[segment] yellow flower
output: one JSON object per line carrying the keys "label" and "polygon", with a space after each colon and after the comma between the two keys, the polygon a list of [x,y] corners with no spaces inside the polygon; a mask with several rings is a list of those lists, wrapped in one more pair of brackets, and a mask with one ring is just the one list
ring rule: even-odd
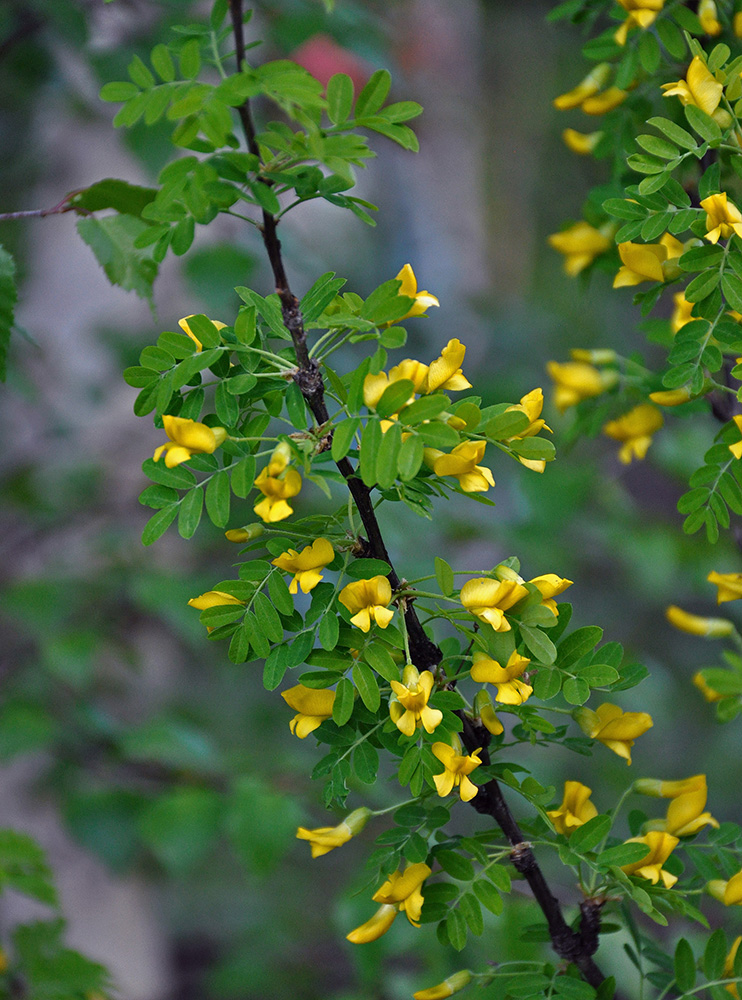
{"label": "yellow flower", "polygon": [[505,704],[518,705],[522,704],[529,698],[533,691],[532,687],[519,679],[526,669],[530,661],[513,650],[505,667],[491,658],[483,650],[475,650],[473,654],[473,662],[471,670],[471,678],[478,683],[489,683],[497,686],[496,701]]}
{"label": "yellow flower", "polygon": [[589,133],[583,133],[571,128],[563,130],[562,136],[563,140],[568,148],[579,155],[587,155],[591,154],[603,136],[603,131],[596,131]]}
{"label": "yellow flower", "polygon": [[[508,439],[509,442],[536,435],[543,429],[552,432],[541,416],[544,401],[542,388],[536,388],[522,397],[519,403],[508,407],[506,412],[513,411],[522,411],[528,418],[530,424],[522,431]],[[519,463],[536,472],[543,473],[546,464],[544,460],[530,460],[517,455]]]}
{"label": "yellow flower", "polygon": [[631,764],[631,749],[636,738],[653,726],[653,721],[650,715],[644,712],[631,712],[625,713],[617,706],[610,703],[603,703],[594,711],[583,707],[575,710],[573,716],[583,730],[588,736],[601,742],[608,748]]}
{"label": "yellow flower", "polygon": [[657,244],[642,244],[627,242],[618,244],[619,255],[623,265],[616,274],[613,284],[613,288],[634,286],[646,281],[664,281],[675,276],[667,273],[667,265],[678,258],[684,252],[683,244],[670,234],[665,233]]}
{"label": "yellow flower", "polygon": [[[179,320],[178,324],[191,340],[196,344],[197,352],[202,352],[202,344],[192,331],[187,321],[188,320],[197,314],[190,314],[184,318]],[[219,330],[225,328],[226,324],[215,320],[211,320],[212,324]]]}
{"label": "yellow flower", "polygon": [[472,976],[470,970],[462,970],[455,973],[440,983],[432,987],[422,990],[416,991],[413,995],[413,1000],[445,1000],[466,987],[471,982]]}
{"label": "yellow flower", "polygon": [[730,635],[734,630],[733,622],[726,619],[697,616],[683,610],[677,606],[672,605],[667,608],[665,614],[667,621],[677,629],[686,633],[704,637],[717,638]]}
{"label": "yellow flower", "polygon": [[742,38],[742,11],[735,13],[733,20],[733,29],[734,33],[737,38]]}
{"label": "yellow flower", "polygon": [[323,856],[337,847],[341,846],[362,831],[373,812],[366,807],[361,807],[348,814],[342,822],[334,827],[321,827],[310,830],[299,826],[295,838],[310,841],[312,858]]}
{"label": "yellow flower", "polygon": [[692,398],[689,390],[686,386],[677,389],[660,391],[653,392],[649,394],[649,399],[655,404],[666,407],[672,407],[684,404]]}
{"label": "yellow flower", "polygon": [[650,831],[645,836],[631,838],[624,843],[639,843],[647,845],[648,853],[640,860],[620,868],[628,875],[637,875],[648,880],[654,885],[661,879],[665,888],[670,889],[677,881],[677,877],[664,870],[662,866],[679,842],[678,838],[666,832],[660,831]]}
{"label": "yellow flower", "polygon": [[548,241],[553,248],[564,256],[564,269],[569,276],[574,277],[591,264],[595,258],[611,249],[613,244],[607,233],[592,226],[584,221],[580,221],[565,229],[549,236]]}
{"label": "yellow flower", "polygon": [[407,313],[396,322],[400,322],[405,319],[424,315],[428,308],[434,306],[438,307],[440,304],[438,298],[426,291],[417,291],[417,280],[411,265],[407,262],[395,277],[402,282],[399,294],[415,300],[414,304]]}
{"label": "yellow flower", "polygon": [[721,33],[722,27],[717,18],[717,10],[715,0],[700,0],[697,13],[698,18],[705,33],[712,36],[715,36]]}
{"label": "yellow flower", "polygon": [[610,64],[604,62],[597,65],[590,72],[577,86],[570,91],[555,98],[553,102],[554,107],[560,110],[569,110],[580,106],[587,99],[598,93],[608,80],[611,70]]}
{"label": "yellow flower", "polygon": [[424,394],[428,394],[440,389],[446,391],[458,391],[472,387],[470,383],[463,374],[461,368],[467,348],[458,339],[454,338],[449,340],[442,350],[441,355],[428,366],[426,377],[421,389]]}
{"label": "yellow flower", "polygon": [[404,379],[410,379],[414,385],[414,391],[408,400],[400,405],[400,409],[414,400],[414,392],[421,392],[429,367],[413,359],[406,359],[391,369],[388,375],[382,371],[375,375],[369,374],[364,379],[363,391],[364,403],[369,409],[375,409],[387,387],[397,381]]}
{"label": "yellow flower", "polygon": [[[726,957],[722,974],[723,978],[733,978],[734,974],[734,963],[739,946],[742,941],[742,936],[738,936],[734,941],[729,952]],[[725,986],[726,991],[730,993],[736,1000],[740,1000],[737,987],[737,983],[730,983]]]}
{"label": "yellow flower", "polygon": [[700,207],[706,211],[706,225],[707,233],[705,238],[715,245],[721,237],[727,238],[735,234],[742,237],[742,215],[736,205],[728,200],[726,192],[711,195],[700,202]]}
{"label": "yellow flower", "polygon": [[309,545],[302,549],[300,553],[292,548],[272,560],[272,564],[280,569],[295,574],[289,588],[290,594],[296,594],[299,587],[304,594],[309,593],[323,578],[322,570],[334,559],[334,548],[327,539],[319,538]]}
{"label": "yellow flower", "polygon": [[621,47],[625,44],[628,32],[632,27],[647,28],[655,21],[658,13],[663,9],[664,0],[616,0],[628,13],[628,17],[614,35],[615,40]]}
{"label": "yellow flower", "polygon": [[428,669],[420,673],[413,664],[407,664],[402,674],[402,683],[392,680],[390,684],[395,696],[389,703],[390,716],[397,727],[405,736],[412,736],[421,724],[430,735],[443,719],[443,714],[440,710],[431,708],[428,703],[434,684],[434,676]]}
{"label": "yellow flower", "polygon": [[715,571],[711,571],[706,579],[716,585],[718,589],[717,598],[717,604],[742,598],[742,573],[730,573],[722,574]]}
{"label": "yellow flower", "polygon": [[293,509],[286,501],[300,492],[302,484],[301,477],[297,470],[288,467],[291,454],[290,447],[282,441],[274,450],[268,465],[260,472],[254,484],[265,497],[254,506],[255,513],[268,523],[275,523],[288,517],[293,513]]}
{"label": "yellow flower", "polygon": [[584,113],[597,116],[608,112],[621,105],[628,95],[628,92],[615,86],[614,85],[601,93],[587,98],[583,102],[581,108]]}
{"label": "yellow flower", "polygon": [[716,80],[704,61],[698,56],[694,56],[684,79],[662,85],[663,97],[678,96],[683,106],[693,104],[710,115],[718,108],[723,90],[723,85]]}
{"label": "yellow flower", "polygon": [[316,729],[327,719],[331,718],[336,691],[328,689],[315,689],[299,684],[284,691],[281,695],[288,705],[298,713],[289,723],[291,732],[299,738],[303,739]]}
{"label": "yellow flower", "polygon": [[727,906],[742,904],[742,870],[733,876],[728,881],[718,880],[713,880],[706,884],[706,891],[715,898]]}
{"label": "yellow flower", "polygon": [[528,582],[536,587],[542,595],[542,605],[548,608],[557,617],[558,613],[556,602],[552,599],[564,592],[574,582],[565,578],[561,578],[554,574],[546,574],[532,579]]}
{"label": "yellow flower", "polygon": [[[205,610],[216,606],[233,605],[245,605],[246,602],[224,592],[214,590],[206,592],[188,601],[188,605],[193,607],[198,610]],[[207,626],[207,630],[211,632],[215,626]]]}
{"label": "yellow flower", "polygon": [[701,670],[692,676],[692,682],[701,692],[705,700],[710,703],[721,701],[725,696],[716,691],[708,685]]}
{"label": "yellow flower", "polygon": [[424,456],[426,464],[439,476],[451,476],[457,479],[463,492],[485,492],[495,485],[491,470],[478,464],[484,456],[487,441],[481,441],[465,441],[458,445],[449,453],[444,453],[436,449],[430,448],[425,449]]}
{"label": "yellow flower", "polygon": [[613,370],[600,370],[589,364],[577,361],[562,363],[550,361],[546,365],[548,374],[554,383],[555,391],[554,402],[561,413],[585,399],[597,396],[615,384],[619,374]]}
{"label": "yellow flower", "polygon": [[474,701],[474,712],[480,719],[483,726],[493,735],[499,735],[503,733],[504,728],[497,716],[489,692],[483,688],[476,693]]}
{"label": "yellow flower", "polygon": [[160,457],[165,453],[165,465],[170,469],[189,460],[194,453],[213,453],[227,437],[227,431],[222,427],[211,427],[193,420],[165,414],[163,418],[164,429],[170,441],[158,447],[154,454],[154,461],[159,461]]}
{"label": "yellow flower", "polygon": [[671,330],[674,335],[685,325],[693,320],[692,311],[694,304],[687,301],[683,292],[678,292],[673,295],[674,309],[671,319]]}
{"label": "yellow flower", "polygon": [[598,814],[596,806],[589,800],[593,790],[577,781],[565,781],[563,800],[558,809],[546,812],[557,832],[568,837],[578,827],[587,822]]}
{"label": "yellow flower", "polygon": [[399,912],[404,912],[412,925],[418,928],[423,901],[421,885],[431,873],[431,868],[425,863],[415,863],[407,867],[404,872],[398,871],[394,872],[373,896],[373,900],[382,904],[371,919],[348,934],[347,939],[353,943],[367,943],[378,939],[388,930]]}
{"label": "yellow flower", "polygon": [[206,592],[199,596],[188,601],[188,605],[200,610],[204,610],[215,606],[245,604],[245,602],[231,595],[224,592],[214,590]]}
{"label": "yellow flower", "polygon": [[392,593],[389,581],[386,577],[379,575],[372,578],[355,581],[345,586],[339,595],[338,600],[352,613],[351,622],[363,631],[369,632],[372,620],[382,628],[386,628],[393,617],[393,610],[387,609],[392,597]]}
{"label": "yellow flower", "polygon": [[640,404],[619,418],[604,424],[603,433],[613,439],[623,443],[619,453],[619,460],[624,464],[630,464],[633,458],[643,459],[652,441],[652,435],[663,426],[664,419],[660,411],[654,406],[650,404]]}
{"label": "yellow flower", "polygon": [[438,795],[443,798],[449,795],[455,786],[459,786],[461,801],[468,802],[477,795],[478,788],[468,777],[482,762],[478,755],[479,748],[470,755],[460,755],[453,747],[441,742],[437,742],[432,745],[432,752],[444,765],[444,772],[433,776]]}
{"label": "yellow flower", "polygon": [[[728,446],[735,459],[739,460],[742,456],[742,440]],[[732,418],[738,429],[742,432],[742,416],[738,415]]]}
{"label": "yellow flower", "polygon": [[709,812],[703,812],[707,799],[707,790],[706,775],[698,774],[687,779],[672,781],[663,781],[656,779],[639,779],[633,786],[637,793],[673,799],[668,808],[666,819],[651,822],[650,829],[665,830],[677,837],[690,836],[708,824],[717,828],[719,825]]}
{"label": "yellow flower", "polygon": [[509,580],[501,581],[490,578],[474,578],[463,585],[460,594],[461,603],[471,614],[490,625],[497,632],[509,631],[511,627],[503,613],[528,595],[527,589],[516,581]]}

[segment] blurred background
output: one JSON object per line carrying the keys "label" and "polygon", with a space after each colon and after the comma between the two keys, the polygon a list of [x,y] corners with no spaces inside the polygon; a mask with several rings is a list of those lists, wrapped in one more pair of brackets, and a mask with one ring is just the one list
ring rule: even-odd
{"label": "blurred background", "polygon": [[[313,862],[295,827],[332,824],[308,778],[317,752],[290,735],[284,701],[262,690],[260,664],[232,665],[223,645],[209,643],[188,600],[228,575],[233,556],[220,531],[206,524],[190,543],[169,532],[148,550],[138,540],[149,513],[136,500],[146,481],[140,469],[163,435],[130,410],[137,391],[124,384],[120,372],[182,316],[199,311],[228,320],[236,306],[235,283],[271,292],[270,277],[252,230],[231,219],[199,231],[190,255],[163,263],[152,303],[110,285],[68,215],[1,224],[0,241],[19,261],[20,301],[7,382],[0,391],[2,430],[0,795],[3,825],[31,832],[46,849],[60,888],[69,944],[109,966],[123,1000],[398,1000],[460,968],[532,955],[541,946],[519,941],[519,929],[539,917],[525,896],[459,956],[438,946],[431,924],[417,931],[404,924],[368,948],[349,945],[343,935],[371,914],[358,842]],[[295,57],[321,79],[343,70],[362,80],[381,65],[393,71],[393,99],[415,99],[426,109],[415,125],[422,151],[414,157],[377,136],[378,158],[360,178],[357,194],[381,206],[374,230],[328,205],[305,205],[290,215],[281,232],[293,290],[301,294],[323,270],[337,270],[362,295],[412,262],[420,286],[439,296],[441,308],[411,324],[404,354],[429,362],[451,336],[468,345],[465,371],[488,403],[517,399],[538,385],[550,396],[544,363],[566,359],[570,347],[623,346],[624,353],[647,350],[628,293],[610,292],[606,273],[581,282],[567,277],[545,237],[578,217],[590,185],[604,181],[600,165],[571,154],[561,143],[563,121],[550,102],[584,76],[577,29],[545,22],[551,3],[496,0],[339,0],[331,16],[314,0],[256,2],[248,39],[264,41],[256,59]],[[549,399],[546,409],[559,457],[542,477],[493,455],[496,508],[452,504],[430,523],[405,510],[382,525],[398,567],[407,578],[430,572],[428,552],[482,571],[516,553],[528,578],[550,572],[573,579],[574,623],[598,623],[651,671],[651,679],[621,697],[622,708],[655,713],[656,725],[636,745],[631,777],[708,775],[710,809],[719,820],[739,820],[739,723],[720,728],[689,678],[716,656],[704,641],[673,631],[662,617],[669,602],[711,615],[715,594],[705,575],[739,570],[739,552],[724,539],[715,547],[682,536],[675,503],[717,430],[714,420],[675,421],[657,436],[646,461],[625,468],[607,438],[569,443],[570,414],[558,415]],[[172,151],[166,135],[145,144],[143,127],[113,132],[114,107],[96,98],[103,82],[125,79],[128,61],[167,37],[170,24],[207,17],[209,4],[145,0],[5,0],[0,15],[0,212],[52,207],[68,192],[109,176],[150,184]],[[595,759],[535,751],[528,761],[544,784],[577,779],[593,785],[599,809],[608,809],[629,780],[624,762],[598,746]],[[43,908],[7,893],[0,903],[0,939],[20,920],[49,917]],[[621,974],[617,936],[603,940],[600,963]],[[553,888],[574,907],[578,894],[556,865]],[[393,801],[396,788],[382,784],[369,794],[376,807]],[[459,830],[478,829],[482,819],[461,809]],[[366,843],[385,828],[381,819],[367,828]]]}

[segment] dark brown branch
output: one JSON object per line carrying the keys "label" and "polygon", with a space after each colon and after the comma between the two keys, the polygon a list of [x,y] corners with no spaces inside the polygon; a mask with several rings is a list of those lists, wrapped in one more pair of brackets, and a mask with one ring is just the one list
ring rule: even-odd
{"label": "dark brown branch", "polygon": [[[510,860],[527,881],[547,920],[554,949],[560,957],[575,964],[587,982],[597,988],[605,978],[591,957],[597,946],[599,927],[599,908],[590,910],[592,919],[587,921],[583,910],[584,931],[574,932],[564,919],[559,901],[551,892],[529,845],[525,841],[496,781],[492,779],[480,789],[471,804],[481,813],[491,816],[499,826],[513,848]],[[316,361],[309,357],[299,302],[291,292],[283,264],[275,217],[263,210],[263,240],[273,272],[276,290],[281,301],[283,319],[296,350],[298,369],[294,377],[319,427],[329,421],[322,376]],[[367,537],[364,548],[368,555],[385,561],[390,567],[388,578],[393,591],[399,589],[401,582],[393,566],[382,536],[371,498],[371,491],[360,478],[348,458],[343,458],[337,464],[354,500]],[[420,670],[437,666],[442,657],[441,651],[425,632],[412,603],[407,601],[404,612],[412,661]],[[482,746],[482,763],[490,763],[487,746],[489,734],[478,729],[462,711],[459,715],[464,723],[463,741],[469,753]],[[238,64],[242,65],[245,54],[242,26],[242,0],[229,0]],[[259,155],[249,103],[245,103],[239,110],[249,150]]]}

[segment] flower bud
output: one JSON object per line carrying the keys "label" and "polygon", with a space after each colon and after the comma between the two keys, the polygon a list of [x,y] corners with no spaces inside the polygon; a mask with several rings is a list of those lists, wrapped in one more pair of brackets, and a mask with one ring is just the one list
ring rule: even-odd
{"label": "flower bud", "polygon": [[612,349],[571,349],[570,354],[571,358],[576,361],[580,361],[598,365],[612,363],[617,360],[616,352]]}
{"label": "flower bud", "polygon": [[225,536],[228,541],[235,543],[241,543],[251,541],[261,536],[264,530],[263,525],[258,523],[254,523],[237,529],[231,529],[225,532]]}
{"label": "flower bud", "polygon": [[493,569],[493,574],[499,581],[512,581],[519,584],[523,584],[525,581],[515,570],[503,563],[501,563]]}
{"label": "flower bud", "polygon": [[677,406],[689,401],[692,397],[689,388],[687,386],[671,390],[665,390],[653,392],[649,394],[649,399],[654,403],[661,406],[670,407]]}
{"label": "flower bud", "polygon": [[442,982],[432,987],[415,992],[413,995],[414,1000],[444,1000],[463,989],[472,981],[472,973],[468,970],[461,970],[446,979]]}
{"label": "flower bud", "polygon": [[476,695],[474,701],[474,709],[475,713],[480,719],[485,728],[493,735],[500,735],[503,731],[503,726],[497,717],[489,692],[483,688]]}
{"label": "flower bud", "polygon": [[674,605],[668,607],[665,614],[668,622],[676,628],[689,634],[712,638],[717,638],[731,635],[735,630],[734,623],[727,619],[698,616],[687,612]]}

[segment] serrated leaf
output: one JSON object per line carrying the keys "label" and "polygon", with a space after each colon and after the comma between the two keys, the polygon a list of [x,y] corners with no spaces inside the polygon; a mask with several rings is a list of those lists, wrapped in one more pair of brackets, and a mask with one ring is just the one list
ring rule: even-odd
{"label": "serrated leaf", "polygon": [[153,283],[158,269],[150,250],[141,250],[134,247],[135,238],[150,226],[146,223],[126,213],[100,218],[89,217],[77,220],[77,229],[80,236],[91,249],[110,282],[128,291],[133,291],[142,298],[151,300]]}

